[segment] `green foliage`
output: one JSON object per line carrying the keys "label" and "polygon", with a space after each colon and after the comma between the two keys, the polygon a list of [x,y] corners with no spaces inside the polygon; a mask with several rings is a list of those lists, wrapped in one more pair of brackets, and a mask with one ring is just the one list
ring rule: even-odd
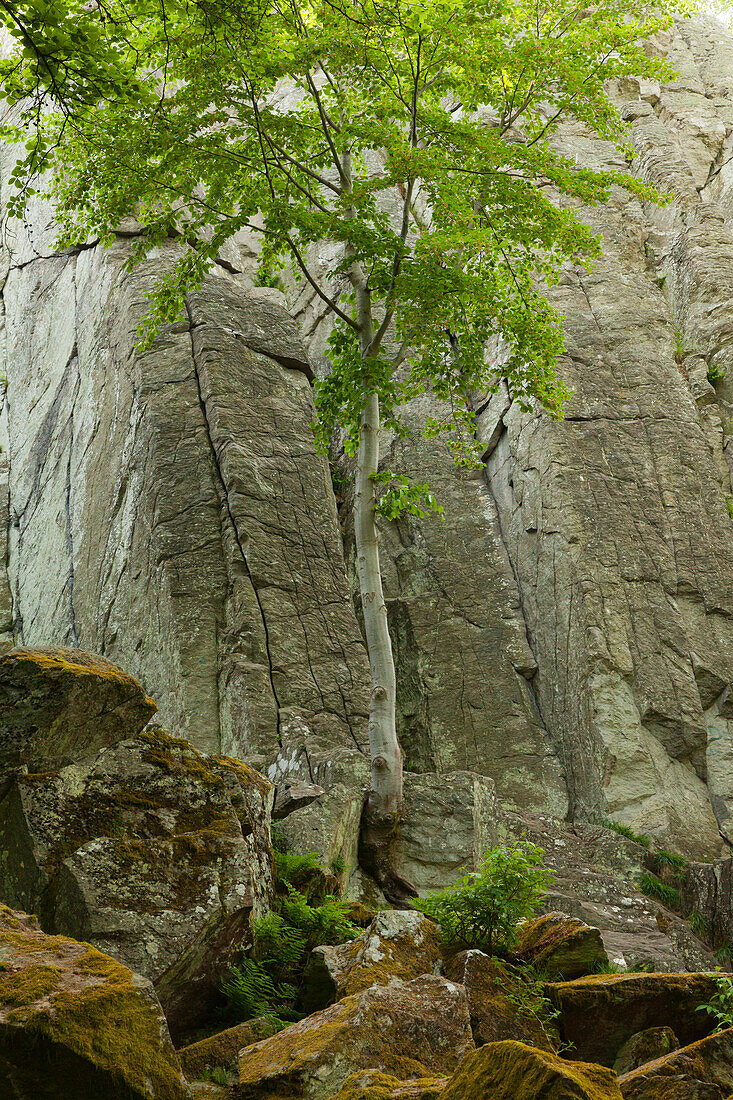
{"label": "green foliage", "polygon": [[[520,967],[503,962],[516,981],[509,984],[497,978],[497,983],[503,990],[505,995],[518,1011],[521,1016],[531,1016],[536,1020],[551,1043],[556,1042],[557,1037],[552,1026],[561,1015],[560,1010],[555,1007],[545,992],[545,987],[548,977],[537,968],[526,964]],[[563,1050],[569,1050],[572,1044],[566,1044]]]}
{"label": "green foliage", "polygon": [[669,907],[675,909],[680,907],[681,896],[678,888],[663,882],[653,874],[648,872],[642,872],[639,877],[639,887],[645,896],[658,900]]}
{"label": "green foliage", "polygon": [[[444,413],[424,425],[427,435],[442,433],[458,462],[478,462],[467,391],[488,392],[505,376],[517,403],[561,415],[568,393],[554,373],[563,345],[560,319],[541,292],[568,262],[589,266],[600,253],[599,239],[577,214],[577,207],[606,201],[613,185],[657,201],[659,194],[627,173],[581,166],[551,145],[564,118],[618,145],[625,156],[627,127],[607,93],[608,82],[625,76],[667,79],[671,65],[645,51],[645,41],[667,25],[680,3],[613,0],[580,8],[571,0],[538,7],[511,0],[296,0],[270,6],[254,0],[106,0],[102,6],[78,0],[17,0],[0,4],[0,19],[17,34],[18,53],[0,68],[0,82],[12,100],[30,92],[59,107],[56,112],[32,107],[4,135],[27,146],[15,175],[18,214],[33,176],[50,166],[66,246],[94,237],[110,242],[122,218],[134,213],[144,230],[132,244],[135,261],[173,237],[181,244],[174,267],[152,294],[148,333],[179,318],[186,290],[202,281],[225,242],[246,227],[262,239],[261,283],[275,283],[285,258],[338,321],[329,345],[332,372],[317,385],[321,446],[335,425],[345,430],[353,454],[366,395],[378,393],[384,425],[404,436],[399,406],[429,388],[444,404]],[[341,249],[326,274],[309,262],[309,249],[324,240]],[[383,507],[423,506],[398,485]],[[502,355],[486,352],[491,340],[502,342]]]}
{"label": "green foliage", "polygon": [[727,368],[722,366],[718,362],[717,366],[713,365],[708,372],[708,381],[712,385],[716,382],[720,382],[726,375],[728,373]]}
{"label": "green foliage", "polygon": [[704,917],[698,910],[694,910],[689,917],[689,923],[692,930],[697,936],[703,940],[707,940],[710,934],[710,930]]}
{"label": "green foliage", "polygon": [[518,924],[537,910],[544,890],[553,877],[553,872],[543,867],[543,849],[525,841],[513,848],[500,846],[490,850],[484,858],[480,871],[469,874],[450,887],[413,902],[413,907],[419,909],[440,924],[444,940],[451,945],[480,948],[490,953],[510,950],[516,939]]}
{"label": "green foliage", "polygon": [[[348,904],[324,889],[326,883],[334,881],[321,867],[315,853],[301,855],[275,849],[276,894],[273,911],[253,925],[253,942],[247,958],[231,970],[221,988],[241,1020],[263,1015],[270,1020],[275,1031],[302,1016],[298,1009],[299,986],[307,957],[316,945],[340,943],[360,935],[362,930],[348,919]],[[311,904],[310,892],[318,895],[318,904]],[[308,897],[300,889],[309,891]]]}
{"label": "green foliage", "polygon": [[638,834],[629,826],[605,818],[601,824],[605,827],[648,849],[650,845],[649,837],[644,834]]}
{"label": "green foliage", "polygon": [[251,1019],[257,1017],[265,1017],[271,1020],[277,1029],[287,1024],[279,1017],[284,1010],[287,1014],[289,1007],[283,1001],[275,984],[263,965],[253,959],[244,958],[240,965],[232,968],[229,974],[222,984],[222,991],[239,1013],[242,1019]]}
{"label": "green foliage", "polygon": [[733,496],[727,494],[725,498],[726,502],[726,506],[730,516],[733,520]]}
{"label": "green foliage", "polygon": [[422,518],[428,515],[431,511],[439,515],[442,520],[444,510],[426,484],[415,484],[406,475],[398,475],[390,471],[386,470],[372,475],[372,481],[386,487],[379,499],[375,511],[386,519],[395,520],[406,513]]}
{"label": "green foliage", "polygon": [[660,849],[651,854],[648,861],[652,871],[668,884],[677,887],[681,886],[684,880],[684,872],[687,862],[683,856],[664,849]]}
{"label": "green foliage", "polygon": [[716,993],[712,995],[711,1000],[698,1006],[697,1011],[705,1011],[716,1020],[715,1032],[733,1026],[733,979],[729,976],[720,974],[716,980]]}

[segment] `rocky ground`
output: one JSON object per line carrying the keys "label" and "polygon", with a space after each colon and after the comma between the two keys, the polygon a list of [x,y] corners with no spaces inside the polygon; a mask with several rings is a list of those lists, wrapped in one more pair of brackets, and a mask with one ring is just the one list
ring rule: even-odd
{"label": "rocky ground", "polygon": [[[431,793],[419,777],[409,777],[403,859],[423,888],[477,867],[482,852],[493,843],[539,842],[555,875],[539,916],[523,925],[510,958],[445,944],[438,926],[418,911],[368,907],[376,888],[341,864],[311,871],[333,888],[360,893],[348,910],[363,932],[310,950],[298,995],[300,1018],[276,1031],[270,1018],[235,1021],[225,1013],[221,984],[252,943],[252,928],[276,903],[271,821],[278,816],[278,845],[299,833],[316,840],[330,813],[313,811],[327,795],[315,784],[273,784],[240,760],[201,753],[148,721],[155,706],[135,680],[100,658],[74,650],[15,650],[0,660],[0,1096],[13,1100],[191,1100],[195,1097],[309,1100],[470,1100],[474,1097],[682,1100],[725,1100],[733,1094],[733,1030],[713,1031],[713,1018],[697,1009],[716,993],[714,947],[729,944],[729,866],[679,863],[612,829],[502,811],[486,778],[458,772],[434,806],[435,830],[419,852],[411,831]],[[647,897],[650,878],[672,890],[673,909]]]}

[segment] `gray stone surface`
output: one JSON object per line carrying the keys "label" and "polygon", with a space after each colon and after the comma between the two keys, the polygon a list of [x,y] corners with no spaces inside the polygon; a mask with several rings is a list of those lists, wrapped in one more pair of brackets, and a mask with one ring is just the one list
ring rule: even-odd
{"label": "gray stone surface", "polygon": [[[677,21],[651,47],[671,57],[679,75],[667,85],[629,80],[613,91],[631,127],[635,171],[675,195],[661,208],[614,189],[608,204],[582,213],[602,235],[606,256],[592,271],[569,269],[550,295],[566,318],[567,350],[561,371],[576,391],[562,424],[518,409],[507,390],[474,400],[477,435],[485,453],[485,476],[456,473],[434,443],[385,440],[388,461],[436,489],[447,518],[384,525],[382,540],[386,589],[398,665],[400,730],[410,773],[479,773],[495,781],[498,800],[511,809],[596,821],[611,816],[698,860],[716,858],[733,840],[733,523],[730,512],[733,459],[733,41],[711,17]],[[165,724],[190,736],[202,750],[234,752],[260,765],[276,783],[289,773],[305,783],[346,788],[353,803],[363,783],[368,672],[341,549],[339,520],[348,534],[348,500],[338,516],[325,460],[312,451],[310,368],[321,370],[329,321],[303,285],[289,300],[309,353],[274,293],[248,288],[252,242],[235,242],[179,324],[169,327],[146,353],[135,348],[146,291],[170,263],[167,246],[130,275],[122,271],[133,222],[106,252],[92,242],[71,254],[53,255],[53,212],[39,199],[25,225],[2,220],[4,398],[0,446],[0,611],[0,649],[11,641],[87,645],[123,665],[157,698]],[[623,154],[572,126],[558,134],[558,147],[584,164],[627,168]],[[331,811],[313,806],[309,818],[322,836]],[[328,245],[316,259],[327,272],[338,248]],[[405,411],[415,422],[422,414],[421,399]],[[7,174],[14,154],[5,149],[0,169]]]}
{"label": "gray stone surface", "polygon": [[[327,462],[312,450],[310,367],[296,327],[281,306],[222,273],[189,299],[189,316],[160,335],[148,351],[137,350],[137,326],[146,309],[144,293],[165,271],[170,259],[164,251],[128,275],[121,270],[130,248],[122,237],[108,250],[97,247],[49,258],[50,239],[36,248],[17,226],[5,227],[6,260],[10,265],[4,287],[6,464],[10,498],[9,582],[12,589],[15,637],[24,644],[63,643],[96,649],[137,675],[159,702],[162,722],[206,750],[234,752],[264,763],[296,735],[332,745],[362,745],[368,668],[347,585]],[[6,604],[0,584],[0,634]]]}
{"label": "gray stone surface", "polygon": [[173,1031],[179,1032],[202,1022],[218,999],[221,981],[251,935],[251,920],[266,913],[272,889],[270,814],[273,790],[267,780],[247,766],[226,757],[203,757],[186,742],[153,729],[99,753],[95,758],[54,771],[16,771],[0,804],[0,897],[12,905],[39,914],[44,930],[90,942],[153,981]]}

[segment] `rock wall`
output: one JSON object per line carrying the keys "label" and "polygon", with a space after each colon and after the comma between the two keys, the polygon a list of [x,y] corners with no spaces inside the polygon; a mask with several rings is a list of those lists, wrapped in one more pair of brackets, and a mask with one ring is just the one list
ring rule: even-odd
{"label": "rock wall", "polygon": [[[592,272],[569,270],[551,295],[566,319],[567,351],[561,369],[576,392],[563,423],[520,412],[507,392],[473,401],[487,468],[479,478],[458,473],[432,442],[386,441],[389,463],[431,482],[445,505],[446,522],[404,520],[383,529],[386,586],[398,667],[400,723],[408,770],[419,773],[475,771],[493,778],[503,803],[591,821],[610,815],[700,858],[712,858],[733,840],[733,497],[731,493],[733,374],[733,42],[714,20],[681,21],[653,46],[671,57],[680,75],[665,87],[630,82],[615,90],[633,127],[634,168],[675,196],[659,208],[616,190],[608,204],[585,213],[604,237],[605,258]],[[348,501],[337,514],[327,463],[313,452],[309,357],[318,371],[328,323],[303,289],[290,298],[296,325],[269,292],[253,291],[246,278],[247,258],[233,248],[201,292],[190,297],[187,320],[165,332],[146,353],[136,349],[136,326],[145,306],[144,293],[169,263],[165,249],[131,274],[122,269],[130,247],[122,233],[112,247],[53,254],[51,213],[41,204],[24,227],[3,218],[4,433],[0,467],[0,630],[4,644],[78,644],[108,655],[143,680],[161,707],[161,719],[205,750],[235,753],[269,769],[362,783],[368,673],[338,521],[349,535]],[[583,163],[626,166],[617,150],[569,127],[559,143]]]}
{"label": "rock wall", "polygon": [[[16,642],[34,645],[48,640],[90,648],[134,670],[159,701],[162,721],[205,750],[231,752],[260,762],[274,758],[293,736],[299,743],[361,746],[367,709],[368,667],[348,588],[327,462],[312,449],[310,367],[299,333],[281,305],[247,292],[225,271],[189,299],[187,322],[169,328],[146,352],[138,351],[137,326],[146,309],[145,293],[167,268],[165,251],[129,274],[123,271],[130,245],[122,236],[109,250],[95,245],[72,254],[52,255],[52,231],[37,241],[31,230],[5,225],[3,308],[6,443],[2,449],[9,491],[1,537],[8,532],[7,579],[12,595],[12,628]],[[0,620],[6,602],[0,587]]]}

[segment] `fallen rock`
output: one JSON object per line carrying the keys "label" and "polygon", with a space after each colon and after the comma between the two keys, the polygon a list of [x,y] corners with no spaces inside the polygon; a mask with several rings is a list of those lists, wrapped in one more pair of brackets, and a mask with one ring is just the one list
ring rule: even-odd
{"label": "fallen rock", "polygon": [[299,809],[304,808],[321,798],[325,793],[324,788],[313,784],[307,784],[296,778],[290,779],[286,779],[277,786],[272,814],[273,820],[280,821]]}
{"label": "fallen rock", "polygon": [[515,952],[523,961],[537,965],[550,976],[566,980],[570,980],[593,973],[609,961],[599,930],[563,913],[553,912],[527,922],[521,928]]}
{"label": "fallen rock", "polygon": [[668,974],[641,974],[600,975],[563,983],[549,983],[546,987],[549,996],[561,1013],[561,1028],[565,1041],[573,1043],[573,1051],[580,1059],[612,1066],[622,1046],[634,1034],[652,1027],[670,1026],[681,1043],[686,1044],[696,1041],[710,1032],[712,1025],[710,1018],[697,1010],[699,1005],[708,1001],[716,989],[716,975],[708,973]]}
{"label": "fallen rock", "polygon": [[616,1057],[613,1068],[619,1076],[678,1049],[680,1045],[678,1040],[672,1029],[668,1027],[655,1027],[637,1033],[624,1043]]}
{"label": "fallen rock", "polygon": [[725,1100],[733,1089],[733,1029],[729,1028],[658,1058],[620,1076],[619,1082],[624,1100],[716,1100]]}
{"label": "fallen rock", "polygon": [[559,1033],[553,1020],[545,1016],[537,991],[505,964],[477,950],[467,950],[459,953],[445,965],[446,978],[465,986],[473,1036],[477,1046],[508,1039],[516,1040],[541,1049],[556,1050],[559,1043]]}
{"label": "fallen rock", "polygon": [[364,1070],[349,1076],[333,1100],[438,1100],[448,1081],[446,1077],[430,1077],[404,1081],[376,1070]]}
{"label": "fallen rock", "polygon": [[136,680],[102,657],[76,649],[45,648],[41,649],[16,649],[0,658],[0,768],[27,764],[33,766],[53,766],[92,756],[102,748],[138,734],[158,709]]}
{"label": "fallen rock", "polygon": [[474,1047],[464,988],[440,977],[426,976],[407,982],[396,982],[387,987],[375,987],[348,997],[331,1006],[242,1051],[239,1058],[240,1093],[243,1100],[281,1095],[318,1100],[336,1093],[353,1072],[371,1068],[401,1079],[412,1079],[451,1073]]}
{"label": "fallen rock", "polygon": [[42,933],[35,919],[0,905],[0,1096],[22,1100],[83,1100],[103,1096],[105,1100],[182,1100],[189,1095],[172,1045],[160,1005],[149,982],[88,944]]}
{"label": "fallen rock", "polygon": [[440,933],[438,925],[417,911],[385,910],[376,915],[362,936],[341,945],[317,947],[311,954],[305,973],[303,1001],[305,1009],[312,1011],[375,985],[385,985],[395,979],[406,981],[435,971],[440,955]]}
{"label": "fallen rock", "polygon": [[400,831],[400,848],[397,859],[397,870],[409,882],[413,883],[419,894],[451,885],[464,874],[478,870],[484,853],[497,842],[500,814],[493,779],[472,772],[456,771],[445,774],[404,772],[403,820]]}
{"label": "fallen rock", "polygon": [[205,757],[183,741],[154,728],[99,753],[93,761],[52,772],[16,774],[0,807],[0,895],[16,907],[38,912],[44,929],[91,942],[154,982],[175,1035],[202,1023],[219,996],[220,981],[250,936],[251,917],[265,913],[272,885],[269,814],[272,792],[269,782],[242,763],[222,757]]}
{"label": "fallen rock", "polygon": [[192,1082],[218,1068],[234,1073],[238,1073],[238,1057],[241,1050],[273,1034],[273,1023],[263,1016],[236,1025],[178,1050],[178,1055],[182,1069],[187,1079]]}
{"label": "fallen rock", "polygon": [[551,1052],[540,1050],[512,1040],[487,1044],[465,1059],[442,1093],[442,1100],[534,1100],[540,1097],[544,1100],[621,1100],[621,1095],[615,1074],[610,1070],[598,1065],[566,1060]]}

